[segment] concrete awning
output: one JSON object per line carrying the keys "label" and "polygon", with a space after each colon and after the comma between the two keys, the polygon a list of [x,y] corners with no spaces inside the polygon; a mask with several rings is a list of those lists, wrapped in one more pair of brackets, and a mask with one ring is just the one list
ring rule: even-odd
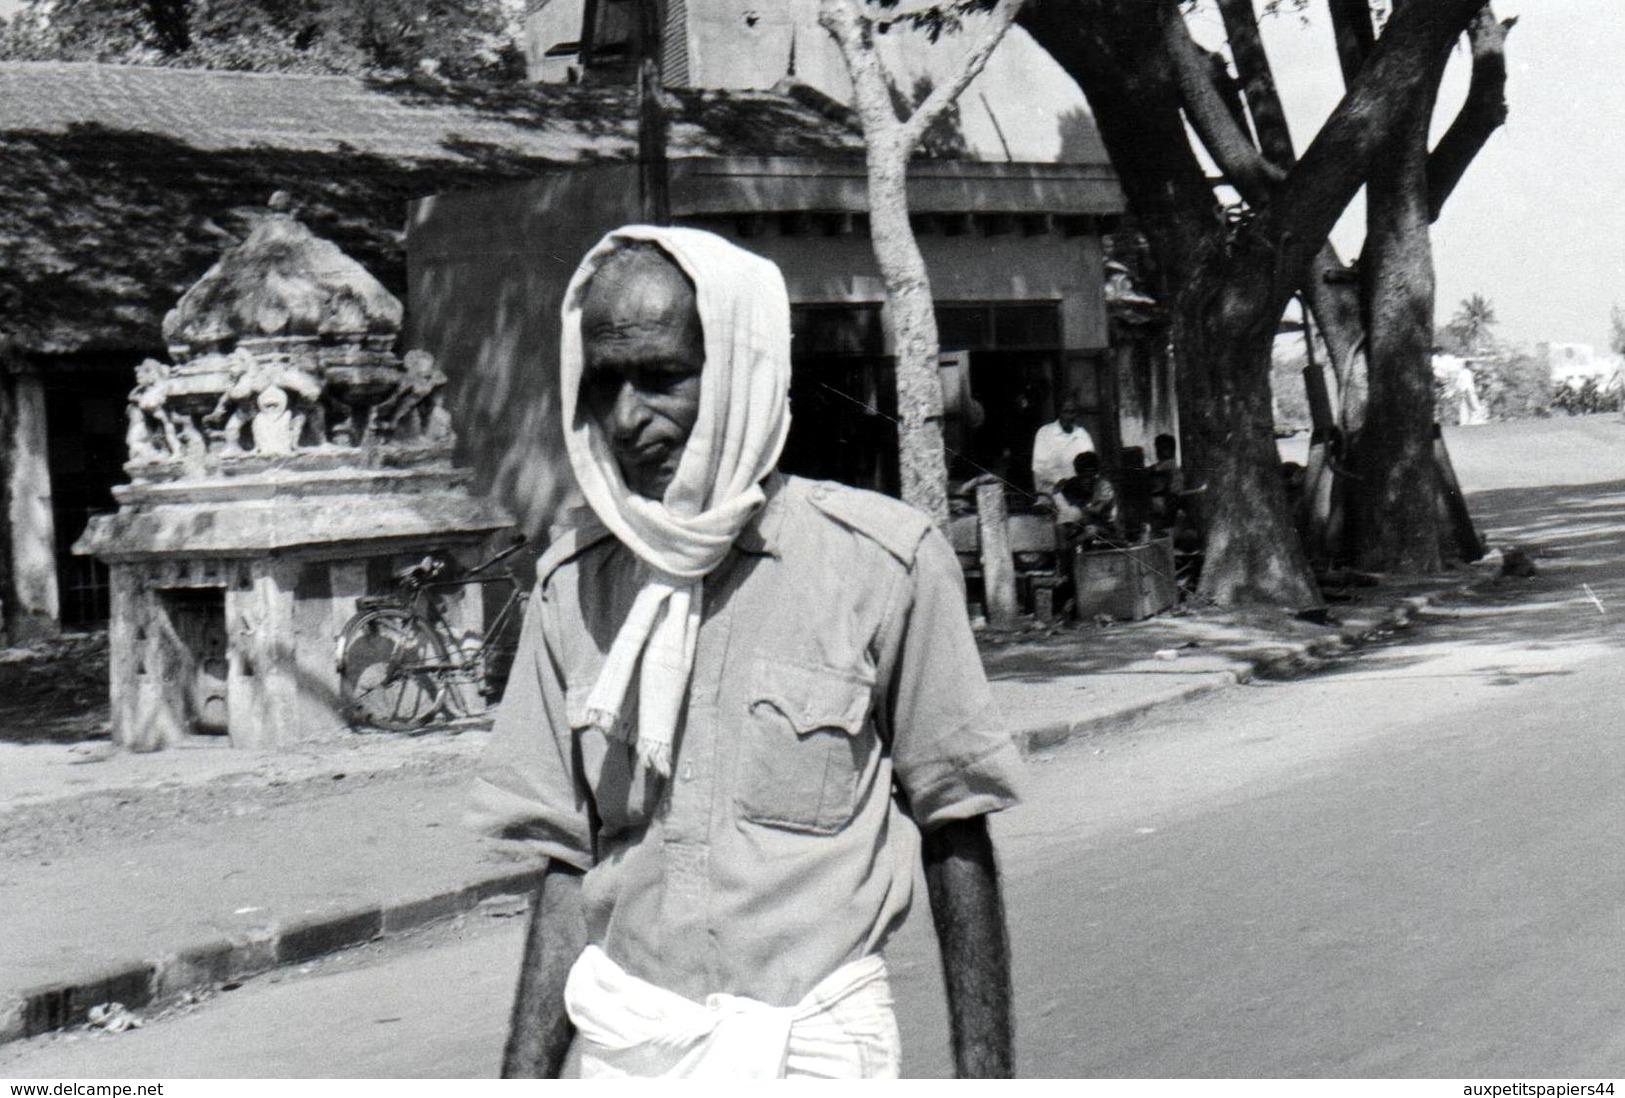
{"label": "concrete awning", "polygon": [[[734,157],[673,159],[669,167],[672,214],[679,218],[778,213],[868,213],[865,162],[857,157]],[[1125,212],[1125,198],[1108,163],[1057,164],[963,161],[916,161],[909,167],[909,210],[915,214],[1000,214],[1113,216]]]}

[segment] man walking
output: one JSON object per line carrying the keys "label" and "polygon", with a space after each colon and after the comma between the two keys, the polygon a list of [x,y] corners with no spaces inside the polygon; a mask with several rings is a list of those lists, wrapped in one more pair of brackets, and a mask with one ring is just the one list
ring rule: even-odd
{"label": "man walking", "polygon": [[572,1046],[582,1076],[896,1076],[900,1052],[881,948],[909,910],[913,866],[922,853],[944,964],[957,1069],[963,1076],[1011,1073],[1010,996],[1003,909],[985,815],[1013,803],[1018,756],[992,718],[951,549],[924,516],[889,498],[774,472],[788,430],[789,316],[783,280],[773,264],[698,230],[631,227],[612,233],[584,259],[566,293],[561,358],[562,403],[571,467],[598,522],[560,540],[546,553],[476,801],[485,828],[534,840],[549,862],[535,905],[504,1066],[506,1076],[558,1075]]}

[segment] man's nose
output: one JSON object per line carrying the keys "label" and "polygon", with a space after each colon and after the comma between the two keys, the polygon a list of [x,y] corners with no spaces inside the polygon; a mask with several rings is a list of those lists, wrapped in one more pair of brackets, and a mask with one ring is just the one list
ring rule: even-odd
{"label": "man's nose", "polygon": [[633,439],[649,421],[651,412],[643,395],[631,381],[627,379],[617,389],[611,412],[611,429],[616,437],[622,439]]}

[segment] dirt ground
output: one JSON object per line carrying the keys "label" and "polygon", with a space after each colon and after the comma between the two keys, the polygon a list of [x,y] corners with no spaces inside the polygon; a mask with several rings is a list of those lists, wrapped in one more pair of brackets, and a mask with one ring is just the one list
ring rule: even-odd
{"label": "dirt ground", "polygon": [[108,646],[106,629],[102,629],[0,650],[0,742],[65,744],[108,739],[110,732]]}

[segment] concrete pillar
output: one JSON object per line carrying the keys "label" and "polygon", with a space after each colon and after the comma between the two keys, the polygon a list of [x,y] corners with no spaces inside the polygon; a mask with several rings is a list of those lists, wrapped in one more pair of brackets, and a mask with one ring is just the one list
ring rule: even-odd
{"label": "concrete pillar", "polygon": [[233,747],[267,750],[288,745],[303,737],[298,726],[298,662],[294,648],[295,569],[283,560],[257,560],[237,567],[238,574],[226,593],[226,623],[231,642],[228,670],[228,702],[230,709],[230,734]]}
{"label": "concrete pillar", "polygon": [[1004,496],[1004,484],[992,481],[977,485],[976,497],[980,535],[980,547],[986,615],[988,623],[995,628],[1011,628],[1017,624],[1019,611],[1016,595],[1015,573],[1008,526],[1008,512]]}
{"label": "concrete pillar", "polygon": [[10,379],[11,400],[9,437],[6,441],[6,490],[11,582],[11,596],[4,610],[10,640],[15,644],[55,635],[61,630],[51,486],[47,457],[48,436],[43,385],[39,376],[19,373]]}
{"label": "concrete pillar", "polygon": [[178,652],[156,592],[150,589],[144,567],[121,563],[111,568],[110,677],[112,741],[132,752],[154,751],[180,741],[189,731],[183,692],[172,688],[182,670],[177,664]]}

